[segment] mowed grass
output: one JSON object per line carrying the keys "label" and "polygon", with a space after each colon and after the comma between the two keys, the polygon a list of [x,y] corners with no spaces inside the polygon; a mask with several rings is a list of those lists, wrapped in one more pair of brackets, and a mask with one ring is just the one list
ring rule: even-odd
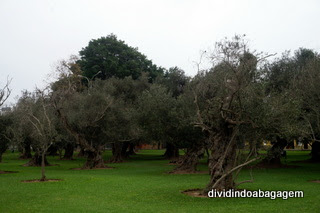
{"label": "mowed grass", "polygon": [[[13,171],[18,171],[18,173],[0,174],[0,212],[137,212],[279,212],[320,212],[320,183],[307,182],[311,180],[320,179],[320,164],[296,163],[300,168],[268,169],[253,169],[254,183],[241,184],[241,188],[252,190],[303,190],[305,198],[290,198],[286,200],[279,199],[273,200],[266,198],[199,198],[191,197],[181,193],[184,189],[203,188],[209,180],[209,175],[205,174],[175,175],[165,173],[174,167],[168,164],[168,160],[161,159],[164,150],[143,150],[126,162],[118,164],[108,164],[116,169],[96,170],[70,170],[70,168],[81,167],[85,159],[78,159],[71,161],[60,160],[56,157],[48,157],[50,164],[60,164],[56,166],[45,167],[47,178],[54,179],[64,179],[60,182],[26,183],[20,181],[40,178],[40,168],[20,166],[27,160],[18,160],[18,153],[6,153],[3,157],[3,161],[0,165],[0,170]],[[310,159],[309,152],[290,151],[288,153],[287,164],[292,165],[291,161]],[[241,174],[238,181],[250,179],[250,171],[245,169]],[[207,170],[204,159],[203,163],[199,166],[200,170]],[[110,158],[110,152],[106,150],[105,159]]]}

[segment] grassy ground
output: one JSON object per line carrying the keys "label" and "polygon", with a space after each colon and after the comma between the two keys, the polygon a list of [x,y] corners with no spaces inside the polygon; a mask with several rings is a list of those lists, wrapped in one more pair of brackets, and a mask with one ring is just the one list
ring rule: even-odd
{"label": "grassy ground", "polygon": [[[30,183],[22,183],[21,180],[40,178],[40,168],[20,166],[27,161],[17,159],[17,154],[6,153],[0,166],[0,170],[18,171],[18,173],[0,174],[0,212],[279,212],[320,212],[320,183],[312,183],[307,180],[320,179],[320,164],[295,163],[301,167],[297,168],[273,169],[254,169],[253,174],[255,182],[244,184],[240,187],[252,190],[303,190],[305,198],[289,198],[288,200],[263,198],[194,198],[181,193],[185,189],[202,188],[208,183],[208,174],[176,175],[165,174],[174,166],[168,165],[168,161],[161,159],[162,150],[144,150],[127,162],[113,165],[116,169],[100,170],[70,170],[70,168],[80,167],[85,160],[79,159],[71,161],[63,161],[55,157],[48,157],[50,163],[60,165],[47,167],[47,178],[64,179],[60,182]],[[289,165],[291,161],[309,159],[308,152],[293,152],[289,151],[287,161]],[[243,170],[238,180],[250,179],[249,170]],[[206,166],[202,164],[199,169],[206,170]],[[111,153],[107,152],[106,160]]]}

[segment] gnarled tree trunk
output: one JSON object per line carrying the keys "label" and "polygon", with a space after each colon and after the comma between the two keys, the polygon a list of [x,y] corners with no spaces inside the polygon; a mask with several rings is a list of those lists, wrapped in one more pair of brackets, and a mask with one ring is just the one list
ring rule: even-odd
{"label": "gnarled tree trunk", "polygon": [[196,168],[200,158],[204,153],[205,152],[204,145],[203,143],[196,143],[190,148],[188,148],[186,153],[182,158],[180,161],[178,166],[173,169],[174,170],[169,173],[178,173],[182,172],[189,173],[194,173],[196,172]]}
{"label": "gnarled tree trunk", "polygon": [[113,163],[120,163],[124,161],[126,157],[126,152],[129,145],[129,143],[127,142],[121,143],[123,142],[115,142],[117,143],[112,143],[112,156],[108,162]]}
{"label": "gnarled tree trunk", "polygon": [[[84,155],[86,156],[86,161],[83,167],[81,168],[85,169],[102,168],[106,168],[102,155],[102,151],[105,145],[101,145],[97,147],[92,146],[92,143],[86,139],[85,135],[81,134],[73,129],[71,125],[68,122],[67,118],[61,113],[60,109],[56,109],[59,117],[63,123],[67,131],[74,137],[76,141],[80,146],[81,150],[84,151]],[[79,155],[82,152],[80,151]]]}
{"label": "gnarled tree trunk", "polygon": [[85,153],[87,157],[86,161],[83,167],[81,168],[86,169],[102,168],[106,168],[106,166],[103,159],[102,154],[100,151],[85,151]]}
{"label": "gnarled tree trunk", "polygon": [[[235,166],[236,154],[236,143],[234,138],[230,134],[226,134],[223,136],[219,136],[214,138],[213,144],[211,147],[211,155],[209,159],[209,165],[210,180],[204,191],[205,195],[210,190],[214,189],[219,190],[224,190],[233,189],[235,186],[233,178],[232,173],[223,177],[227,172],[232,170]],[[229,130],[226,131],[229,132]]]}

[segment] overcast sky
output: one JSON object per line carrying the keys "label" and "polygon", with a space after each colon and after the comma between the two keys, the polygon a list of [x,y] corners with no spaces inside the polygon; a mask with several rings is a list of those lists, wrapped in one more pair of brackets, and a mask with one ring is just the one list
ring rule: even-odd
{"label": "overcast sky", "polygon": [[13,92],[8,103],[13,102],[22,89],[34,90],[35,86],[43,86],[45,78],[53,69],[54,63],[76,53],[87,45],[90,40],[113,33],[130,46],[136,47],[157,65],[167,68],[177,66],[185,70],[188,75],[196,75],[196,69],[193,62],[199,59],[200,51],[211,47],[225,36],[230,37],[236,34],[246,34],[250,41],[251,47],[260,51],[280,54],[286,50],[295,50],[301,47],[310,48],[320,52],[320,1],[314,0],[295,1],[275,0],[159,0],[127,0],[106,1],[92,0],[0,0],[0,86],[3,86],[7,76],[13,79],[11,85]]}

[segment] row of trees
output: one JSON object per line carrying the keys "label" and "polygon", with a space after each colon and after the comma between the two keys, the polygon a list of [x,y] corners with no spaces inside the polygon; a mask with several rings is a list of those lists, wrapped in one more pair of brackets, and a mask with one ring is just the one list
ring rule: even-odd
{"label": "row of trees", "polygon": [[[172,172],[195,172],[199,159],[207,150],[210,181],[203,193],[213,189],[228,189],[237,187],[236,178],[241,168],[261,158],[257,151],[264,140],[273,141],[273,146],[261,163],[266,164],[280,164],[280,156],[283,150],[293,139],[313,142],[312,160],[319,161],[320,111],[319,107],[320,89],[320,58],[317,52],[306,49],[300,49],[292,56],[288,53],[275,60],[268,62],[269,55],[250,50],[243,36],[236,36],[230,40],[224,40],[216,44],[215,51],[208,56],[213,66],[208,70],[199,70],[197,75],[192,78],[185,75],[184,71],[176,67],[166,70],[153,64],[135,48],[130,47],[113,35],[90,41],[88,46],[80,51],[80,59],[73,55],[68,61],[61,61],[57,67],[58,79],[45,90],[38,90],[33,93],[24,92],[14,108],[13,113],[3,116],[7,118],[5,139],[19,145],[23,151],[22,157],[27,158],[31,155],[31,146],[35,153],[29,165],[42,165],[42,180],[45,180],[44,167],[47,163],[45,155],[52,146],[59,150],[65,149],[65,158],[72,159],[74,147],[79,146],[86,159],[83,169],[101,168],[106,167],[102,154],[107,144],[111,144],[113,155],[109,162],[121,162],[134,152],[134,144],[158,142],[166,145],[165,157],[174,161],[177,165]],[[243,151],[245,143],[249,143],[250,151],[246,156]],[[179,158],[179,152],[181,148],[186,149],[185,155]]]}

